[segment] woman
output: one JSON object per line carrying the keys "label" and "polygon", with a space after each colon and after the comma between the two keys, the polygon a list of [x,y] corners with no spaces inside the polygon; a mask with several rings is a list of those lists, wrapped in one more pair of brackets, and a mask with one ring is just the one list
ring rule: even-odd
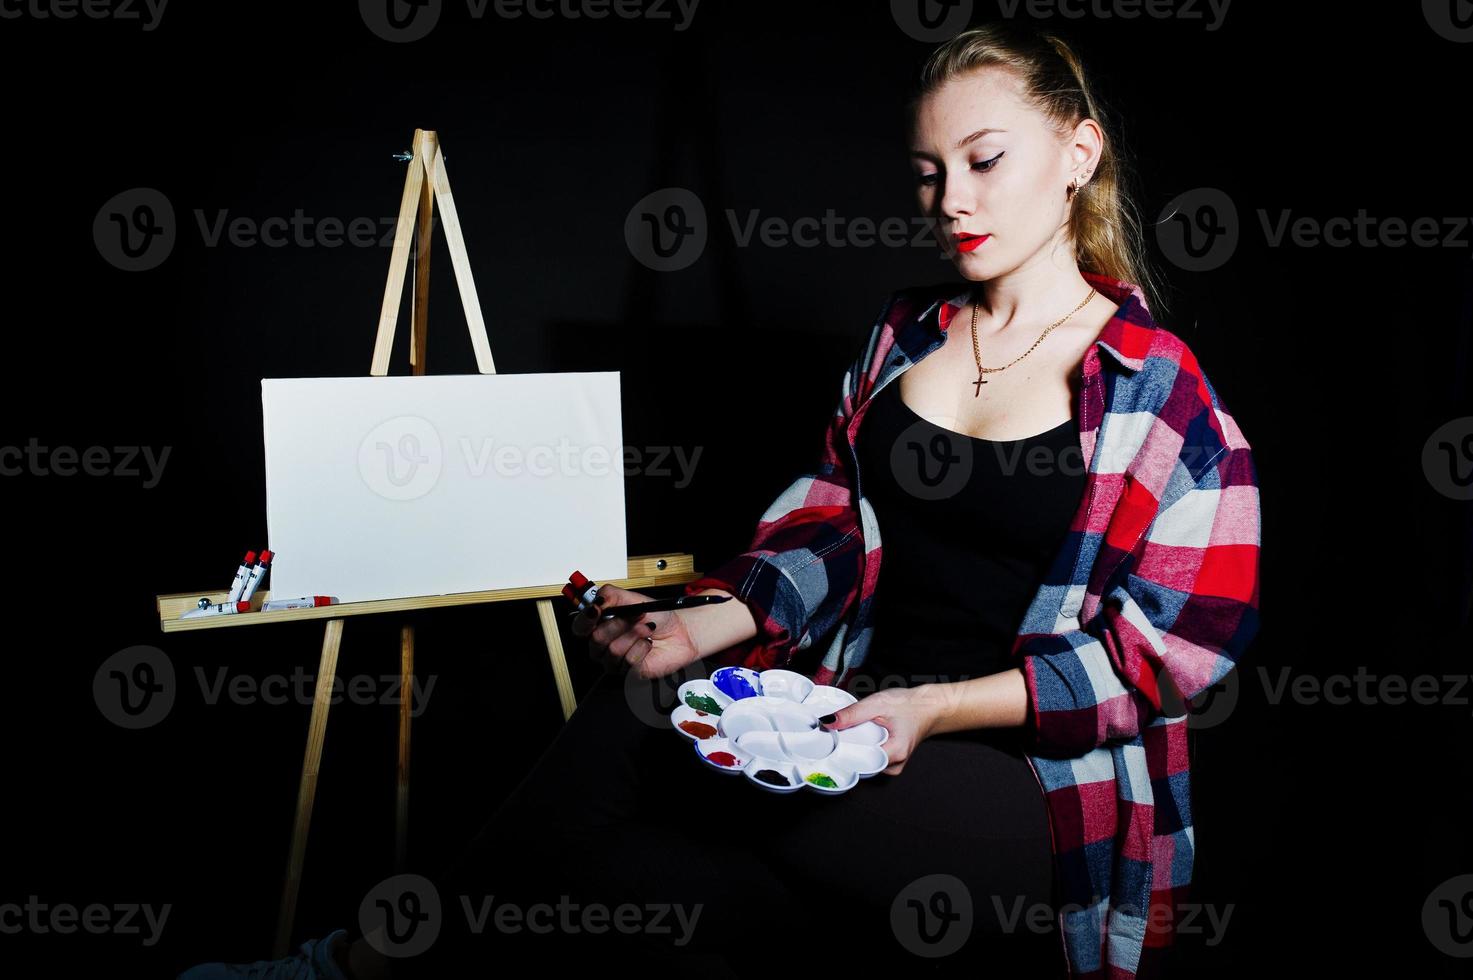
{"label": "woman", "polygon": [[[903,290],[892,295],[847,374],[818,468],[798,478],[762,515],[750,550],[685,587],[739,601],[602,623],[581,615],[573,628],[611,666],[534,769],[449,873],[422,887],[440,903],[434,943],[412,942],[387,917],[361,919],[356,942],[339,930],[288,960],[253,965],[257,976],[444,976],[461,956],[486,964],[524,940],[527,954],[560,958],[573,946],[601,956],[615,939],[567,919],[546,938],[509,928],[483,938],[491,895],[518,908],[568,895],[583,908],[666,902],[667,931],[636,921],[640,952],[714,951],[756,968],[828,968],[849,958],[924,966],[940,954],[1031,975],[1156,975],[1190,878],[1192,847],[1184,702],[1223,679],[1257,629],[1258,500],[1250,448],[1186,346],[1149,317],[1136,229],[1125,208],[1122,165],[1075,54],[1056,37],[998,24],[963,33],[932,53],[912,108],[911,148],[919,202],[966,285]],[[860,698],[822,721],[838,730],[872,718],[887,727],[889,768],[846,794],[774,795],[692,767],[687,744],[631,708],[680,672],[728,663],[797,669]],[[647,597],[605,585],[601,609]],[[423,909],[419,892],[385,908]],[[213,964],[184,976],[236,976]]]}

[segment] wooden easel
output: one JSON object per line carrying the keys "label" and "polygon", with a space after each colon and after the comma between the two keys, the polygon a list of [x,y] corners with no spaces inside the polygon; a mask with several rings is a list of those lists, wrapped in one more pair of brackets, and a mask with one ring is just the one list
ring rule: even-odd
{"label": "wooden easel", "polygon": [[[284,957],[289,949],[344,622],[346,616],[534,598],[565,721],[577,707],[553,602],[562,600],[560,584],[458,594],[342,604],[311,609],[259,611],[271,592],[257,591],[249,614],[179,620],[179,616],[204,595],[217,602],[226,598],[226,591],[167,594],[155,598],[164,632],[325,618],[326,622],[298,794],[290,851],[283,883],[272,957]],[[411,152],[398,156],[410,164],[405,181],[371,367],[370,376],[387,376],[411,246],[411,228],[417,242],[411,310],[410,366],[412,375],[425,374],[430,247],[437,201],[480,374],[496,373],[442,152],[435,131],[416,129]],[[630,556],[627,578],[608,583],[630,589],[679,584],[699,578],[689,554]],[[399,713],[395,843],[395,870],[403,871],[406,860],[412,699],[403,696]],[[405,623],[400,630],[401,691],[413,690],[414,626]]]}

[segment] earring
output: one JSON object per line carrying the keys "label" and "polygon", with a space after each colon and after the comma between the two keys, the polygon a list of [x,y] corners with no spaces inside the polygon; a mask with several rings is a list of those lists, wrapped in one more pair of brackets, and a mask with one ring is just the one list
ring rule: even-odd
{"label": "earring", "polygon": [[1090,173],[1086,172],[1087,173],[1077,176],[1072,179],[1068,189],[1070,193],[1076,192],[1082,186],[1081,181],[1083,179],[1087,179]]}

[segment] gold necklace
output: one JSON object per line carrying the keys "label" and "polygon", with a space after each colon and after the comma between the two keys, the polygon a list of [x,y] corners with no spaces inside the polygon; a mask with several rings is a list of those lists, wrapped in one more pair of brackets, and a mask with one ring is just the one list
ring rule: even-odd
{"label": "gold necklace", "polygon": [[984,368],[981,363],[976,330],[977,317],[979,306],[973,299],[973,312],[971,320],[971,334],[974,356],[979,372],[978,380],[974,383],[974,397],[980,396],[980,385],[987,383],[984,374],[1005,370],[1032,352],[1049,332],[1088,303],[1096,292],[1093,287],[1083,301],[1067,314],[1047,327],[1029,349],[1007,364],[997,368]]}

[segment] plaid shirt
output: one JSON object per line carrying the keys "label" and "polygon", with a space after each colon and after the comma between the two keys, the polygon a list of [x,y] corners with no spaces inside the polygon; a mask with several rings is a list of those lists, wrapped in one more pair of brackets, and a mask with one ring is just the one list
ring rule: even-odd
{"label": "plaid shirt", "polygon": [[[1224,679],[1257,631],[1260,518],[1256,476],[1249,445],[1184,341],[1153,322],[1139,286],[1084,272],[1090,283],[1120,306],[1085,355],[1076,416],[1088,482],[1063,544],[1023,618],[1012,648],[1027,688],[1027,757],[1047,800],[1060,908],[1058,923],[1070,977],[1123,978],[1157,976],[1187,899],[1194,857],[1186,702]],[[813,679],[842,686],[864,659],[874,635],[870,616],[882,552],[879,525],[861,486],[854,441],[872,395],[945,342],[945,330],[971,293],[950,285],[898,291],[889,299],[846,375],[816,471],[799,476],[761,515],[749,551],[684,586],[686,595],[719,587],[746,603],[759,626],[758,635],[710,659],[753,667],[800,666],[794,655],[828,639]]]}

